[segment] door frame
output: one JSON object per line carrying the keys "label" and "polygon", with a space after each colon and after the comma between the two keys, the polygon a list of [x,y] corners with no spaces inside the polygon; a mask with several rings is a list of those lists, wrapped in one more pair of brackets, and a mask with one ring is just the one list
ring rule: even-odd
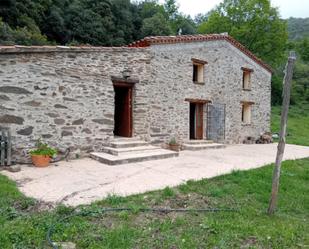
{"label": "door frame", "polygon": [[[113,86],[115,94],[116,94],[116,88],[125,88],[128,90],[129,98],[129,112],[130,112],[128,116],[129,117],[128,126],[129,133],[128,136],[123,136],[126,137],[133,137],[133,94],[134,84],[130,83],[123,82],[118,81],[114,81],[113,84]],[[116,100],[114,96],[114,98],[114,108],[115,106],[115,102]],[[115,130],[115,125],[117,124],[114,124],[114,128]],[[114,115],[116,114],[115,112]],[[115,135],[118,136],[120,135]]]}
{"label": "door frame", "polygon": [[203,140],[204,138],[204,108],[205,104],[200,103],[196,103],[195,106],[195,140]]}
{"label": "door frame", "polygon": [[[206,132],[205,125],[206,124],[205,120],[204,115],[206,104],[211,103],[211,100],[199,99],[186,98],[185,101],[189,102],[189,139],[196,140],[202,140],[206,138],[205,130]],[[202,126],[202,138],[198,137],[197,139],[197,121],[196,123],[197,118],[201,118]],[[192,138],[191,133],[192,133],[191,126],[192,125],[191,122],[192,116],[191,109],[192,111],[191,105],[195,105],[194,110],[194,138]],[[197,113],[198,108],[201,112],[199,113]]]}
{"label": "door frame", "polygon": [[195,140],[203,140],[204,138],[204,104],[200,103],[194,103],[190,102],[190,120],[189,125],[190,135],[190,139]]}

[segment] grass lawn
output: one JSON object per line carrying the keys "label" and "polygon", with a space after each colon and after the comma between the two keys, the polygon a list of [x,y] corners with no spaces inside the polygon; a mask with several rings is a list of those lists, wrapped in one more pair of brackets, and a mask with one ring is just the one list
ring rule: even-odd
{"label": "grass lawn", "polygon": [[[77,244],[77,248],[187,248],[309,248],[309,159],[292,161],[283,162],[278,210],[274,216],[269,217],[266,213],[271,189],[272,165],[249,171],[236,171],[231,174],[197,182],[192,181],[180,186],[124,198],[115,196],[111,196],[105,200],[86,206],[82,206],[75,210],[61,206],[51,211],[40,211],[41,204],[22,195],[13,182],[0,175],[0,248],[5,249],[18,248],[22,249],[35,248],[50,248],[45,240],[48,229],[52,224],[56,224],[52,237],[54,241],[69,241]],[[290,113],[288,142],[298,144],[309,145],[309,121],[308,112],[299,110],[293,107]],[[199,213],[195,212],[183,213],[162,213],[142,212],[138,209],[146,207],[193,208],[237,208],[236,212]],[[102,212],[102,207],[131,207],[133,211],[127,211],[108,213]],[[279,131],[279,109],[274,107],[272,130]],[[71,214],[77,214],[65,220],[61,220]]]}
{"label": "grass lawn", "polygon": [[[309,244],[309,159],[293,161],[288,161],[284,163],[282,172],[279,209],[275,216],[271,217],[266,215],[271,184],[272,167],[268,166],[259,169],[242,172],[238,171],[232,174],[195,182],[191,181],[176,188],[167,188],[163,190],[124,198],[113,196],[84,208],[88,215],[75,216],[57,224],[53,237],[53,241],[70,241],[76,243],[79,248],[307,248]],[[48,248],[46,241],[46,233],[50,225],[57,220],[72,213],[72,209],[59,206],[55,211],[44,211],[38,212],[36,202],[21,195],[13,182],[9,181],[6,177],[0,176],[0,201],[1,205],[0,214],[0,248]],[[219,207],[224,208],[238,208],[239,212],[201,213],[145,213],[138,211],[142,207],[201,208]],[[135,212],[104,213],[99,210],[103,207],[132,207]]]}

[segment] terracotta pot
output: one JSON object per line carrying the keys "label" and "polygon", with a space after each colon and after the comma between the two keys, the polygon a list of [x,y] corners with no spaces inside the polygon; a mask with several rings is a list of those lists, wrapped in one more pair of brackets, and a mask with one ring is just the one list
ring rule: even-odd
{"label": "terracotta pot", "polygon": [[31,157],[33,165],[35,165],[37,167],[47,167],[49,165],[51,158],[49,156],[41,155],[32,155]]}
{"label": "terracotta pot", "polygon": [[180,144],[169,144],[170,151],[171,150],[178,152],[180,151]]}

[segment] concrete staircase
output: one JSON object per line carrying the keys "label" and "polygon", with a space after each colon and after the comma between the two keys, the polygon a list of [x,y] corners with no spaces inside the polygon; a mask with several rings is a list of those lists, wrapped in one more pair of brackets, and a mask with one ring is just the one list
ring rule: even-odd
{"label": "concrete staircase", "polygon": [[109,145],[102,148],[102,152],[95,152],[90,154],[90,157],[102,163],[109,165],[117,165],[129,163],[139,162],[153,160],[164,159],[178,156],[178,152],[163,149],[159,147],[151,145],[144,141],[134,138],[116,138],[111,141]]}
{"label": "concrete staircase", "polygon": [[182,148],[184,150],[196,151],[200,150],[215,149],[219,149],[227,147],[225,146],[227,145],[216,143],[212,142],[214,141],[208,140],[188,140],[183,143]]}

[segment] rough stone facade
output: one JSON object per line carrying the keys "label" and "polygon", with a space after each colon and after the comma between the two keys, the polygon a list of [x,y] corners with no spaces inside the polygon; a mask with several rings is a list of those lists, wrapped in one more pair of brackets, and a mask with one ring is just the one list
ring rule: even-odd
{"label": "rough stone facade", "polygon": [[13,147],[15,158],[24,158],[27,154],[28,150],[34,146],[36,140],[40,137],[45,141],[63,151],[67,148],[71,148],[72,154],[78,156],[82,156],[92,150],[99,150],[105,140],[113,137],[114,119],[114,91],[111,77],[121,77],[123,71],[129,68],[133,79],[138,77],[139,81],[135,88],[134,95],[134,135],[144,137],[148,134],[147,106],[146,95],[149,82],[150,54],[146,50],[123,48],[117,48],[83,49],[68,51],[59,48],[52,52],[46,52],[38,51],[32,52],[0,53],[0,83],[0,126],[10,127],[13,137]]}
{"label": "rough stone facade", "polygon": [[[162,45],[152,45],[151,50],[153,54],[153,59],[151,63],[152,72],[151,75],[152,79],[149,93],[151,97],[151,131],[152,139],[163,138],[167,136],[174,136],[181,140],[189,138],[189,103],[185,100],[186,98],[197,99],[204,99],[209,100],[215,103],[225,104],[226,108],[225,125],[225,143],[240,143],[248,136],[256,138],[265,132],[270,131],[271,97],[271,73],[226,41],[208,41],[206,42],[200,42]],[[195,84],[192,80],[192,58],[203,60],[208,62],[204,68],[204,84]],[[242,101],[253,102],[251,118],[251,125],[243,124],[241,120],[242,110]],[[254,70],[251,76],[251,91],[244,91],[242,85],[243,74],[242,67],[249,68]],[[206,124],[207,114],[205,110],[204,121],[204,132],[207,130]],[[204,136],[206,139],[206,132]]]}
{"label": "rough stone facade", "polygon": [[[26,157],[28,150],[34,146],[36,140],[41,137],[50,144],[63,151],[69,146],[74,156],[82,156],[93,150],[98,150],[109,139],[113,138],[114,120],[114,93],[112,77],[122,78],[124,70],[130,70],[130,79],[137,79],[133,92],[133,135],[154,143],[163,143],[174,137],[183,140],[189,139],[189,102],[185,101],[186,98],[205,99],[226,105],[225,130],[225,143],[239,143],[249,136],[257,138],[260,134],[270,130],[271,73],[228,42],[224,41],[206,41],[202,42],[154,45],[147,48],[73,48],[69,49],[61,47],[21,48],[0,48],[0,126],[10,127],[13,135],[14,157],[18,159]],[[196,84],[192,82],[192,58],[208,61],[204,68],[205,84]],[[241,121],[241,101],[253,101],[251,125],[244,125]],[[251,91],[243,91],[242,86],[242,67],[253,69]],[[204,124],[206,133],[207,116],[205,104]]]}

